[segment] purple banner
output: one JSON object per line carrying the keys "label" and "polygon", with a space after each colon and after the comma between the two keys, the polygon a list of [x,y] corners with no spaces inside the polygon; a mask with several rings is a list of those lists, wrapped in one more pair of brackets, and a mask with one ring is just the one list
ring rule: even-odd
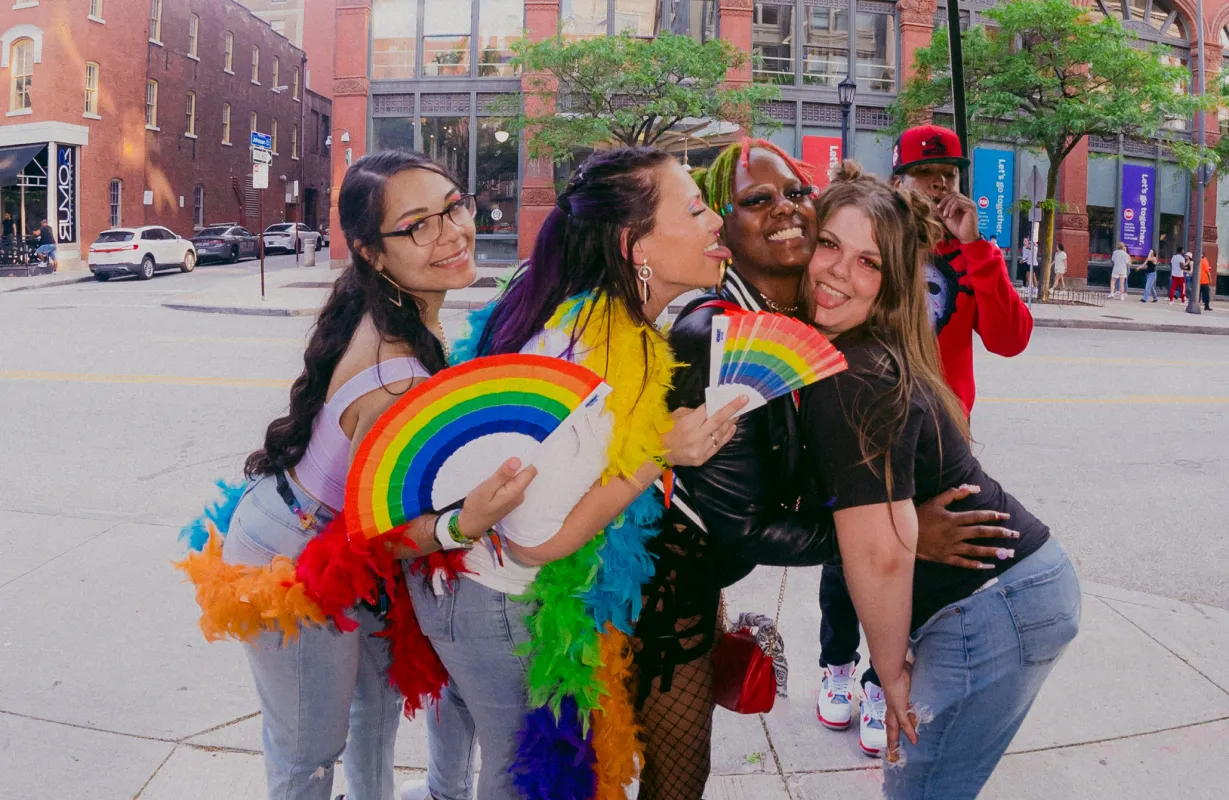
{"label": "purple banner", "polygon": [[1122,209],[1119,226],[1120,234],[1119,238],[1126,246],[1128,253],[1133,256],[1146,256],[1151,245],[1152,234],[1151,227],[1151,210],[1154,203],[1155,167],[1130,164],[1124,164],[1122,168],[1122,186],[1121,203]]}

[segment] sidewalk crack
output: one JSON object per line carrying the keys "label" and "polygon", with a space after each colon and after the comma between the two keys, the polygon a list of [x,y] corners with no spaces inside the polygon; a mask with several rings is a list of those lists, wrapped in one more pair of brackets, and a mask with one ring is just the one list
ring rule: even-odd
{"label": "sidewalk crack", "polygon": [[132,798],[132,800],[138,800],[153,780],[174,754],[178,748],[176,744],[149,777]]}
{"label": "sidewalk crack", "polygon": [[1104,598],[1097,598],[1113,612],[1119,616],[1165,650],[1181,661],[1223,693],[1229,696],[1229,689],[1221,685],[1180,654],[1170,648],[1124,614]]}
{"label": "sidewalk crack", "polygon": [[262,713],[258,710],[226,722],[221,723],[199,732],[188,735],[178,740],[179,744],[192,744],[190,740],[231,726],[251,719],[260,715]]}
{"label": "sidewalk crack", "polygon": [[793,796],[790,790],[789,783],[783,770],[779,756],[776,750],[770,734],[765,715],[761,713],[758,716],[764,733],[768,748],[774,762],[776,772],[782,783],[786,796],[792,800]]}

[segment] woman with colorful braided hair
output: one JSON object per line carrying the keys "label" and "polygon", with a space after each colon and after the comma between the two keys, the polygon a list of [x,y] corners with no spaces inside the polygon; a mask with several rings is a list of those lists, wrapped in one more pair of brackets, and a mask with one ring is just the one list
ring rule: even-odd
{"label": "woman with colorful braided hair", "polygon": [[[389,678],[390,654],[384,621],[373,607],[356,606],[333,626],[297,585],[294,563],[341,511],[350,459],[368,429],[404,392],[447,365],[439,314],[447,290],[467,287],[474,278],[474,201],[445,170],[417,152],[388,151],[360,158],[346,173],[339,194],[339,216],[351,258],[318,316],[304,354],[304,369],[291,387],[288,413],[269,424],[262,447],[249,456],[244,469],[249,482],[208,513],[207,520],[184,529],[193,553],[180,565],[196,585],[203,631],[210,640],[232,636],[243,640],[259,696],[269,797],[284,800],[327,800],[331,795],[334,765],[344,749],[350,800],[387,800],[394,792],[393,752],[403,699]],[[465,499],[459,527],[466,537],[480,537],[518,503],[534,473],[511,460]],[[438,552],[435,514],[411,522],[402,556]]]}
{"label": "woman with colorful braided hair", "polygon": [[514,797],[578,800],[621,798],[635,773],[639,745],[630,693],[631,654],[628,640],[652,564],[644,543],[656,533],[663,500],[652,485],[668,465],[700,465],[733,435],[732,415],[746,403],[737,400],[709,416],[705,407],[670,412],[665,399],[676,363],[653,321],[682,293],[714,284],[728,252],[717,241],[722,219],[705,205],[696,184],[673,156],[649,148],[624,148],[594,153],[578,169],[543,224],[530,257],[494,303],[471,317],[471,337],[457,344],[457,359],[524,352],[569,360],[593,370],[612,388],[602,412],[569,429],[559,448],[536,455],[538,495],[528,497],[514,524],[499,527],[502,551],[491,538],[472,547],[447,589],[433,576],[409,576],[417,620],[450,675],[435,714],[428,714],[429,761],[426,782],[402,787],[404,800],[471,798],[475,743],[481,746],[482,761],[477,800],[503,800]]}
{"label": "woman with colorful braided hair", "polygon": [[[657,562],[654,577],[644,588],[644,607],[637,629],[638,698],[646,745],[640,798],[692,800],[701,796],[710,770],[711,729],[714,706],[712,656],[721,590],[748,575],[757,564],[784,566],[820,565],[836,557],[831,513],[821,505],[802,502],[807,489],[802,470],[802,449],[795,398],[786,395],[739,417],[733,439],[702,466],[676,469],[673,499],[660,535],[650,545]],[[669,402],[680,407],[698,404],[708,383],[711,324],[717,314],[766,311],[794,315],[799,311],[799,287],[816,245],[816,215],[809,169],[766,140],[750,139],[727,147],[708,169],[693,172],[711,207],[723,215],[722,238],[733,258],[717,291],[689,302],[670,329],[670,345],[683,367],[676,371]],[[941,558],[965,538],[985,531],[981,524],[998,518],[993,514],[949,514],[943,506],[951,498],[941,497],[919,511],[924,541]]]}

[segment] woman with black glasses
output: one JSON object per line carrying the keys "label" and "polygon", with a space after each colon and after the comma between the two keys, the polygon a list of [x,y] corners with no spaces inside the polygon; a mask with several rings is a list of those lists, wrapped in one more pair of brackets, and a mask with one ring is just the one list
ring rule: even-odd
{"label": "woman with black glasses", "polygon": [[[408,389],[446,366],[446,348],[438,314],[447,290],[466,287],[474,280],[475,203],[444,170],[419,154],[392,150],[361,158],[348,170],[339,195],[340,221],[352,257],[317,319],[304,356],[304,369],[291,388],[289,412],[268,425],[264,445],[249,456],[244,468],[248,481],[229,520],[217,520],[226,537],[219,556],[215,546],[191,558],[223,562],[192,572],[206,632],[235,632],[235,606],[261,605],[260,593],[243,591],[240,583],[287,566],[342,508],[348,468],[358,444],[380,416]],[[285,800],[329,800],[335,764],[344,748],[349,800],[387,800],[393,796],[393,750],[403,701],[386,674],[390,658],[381,620],[373,609],[359,606],[348,612],[359,628],[348,632],[294,621],[274,630],[273,614],[264,614],[269,630],[241,632],[260,699],[269,796]],[[397,554],[405,559],[438,551],[455,526],[467,540],[479,538],[520,503],[534,470],[520,471],[514,458],[469,495],[455,525],[439,525],[437,515],[425,515],[409,525],[413,546]]]}

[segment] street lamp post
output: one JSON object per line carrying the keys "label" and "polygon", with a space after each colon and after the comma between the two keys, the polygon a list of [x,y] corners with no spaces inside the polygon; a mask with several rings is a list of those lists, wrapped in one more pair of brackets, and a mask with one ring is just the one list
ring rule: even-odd
{"label": "street lamp post", "polygon": [[[1204,257],[1204,248],[1203,235],[1205,190],[1210,180],[1209,167],[1201,163],[1196,170],[1197,185],[1196,192],[1195,226],[1196,230],[1194,254],[1195,258],[1194,270],[1189,280],[1187,313],[1201,314],[1199,302],[1200,282],[1202,275],[1202,261]],[[1197,43],[1198,55],[1196,63],[1196,96],[1202,99],[1205,93],[1203,14],[1203,0],[1197,0]],[[1202,149],[1205,144],[1205,114],[1201,107],[1196,113],[1196,143]],[[1213,293],[1215,289],[1215,272],[1208,293]]]}
{"label": "street lamp post", "polygon": [[842,112],[841,144],[842,148],[842,159],[852,158],[852,132],[850,122],[850,112],[855,99],[856,91],[856,82],[848,74],[838,85],[838,97]]}

